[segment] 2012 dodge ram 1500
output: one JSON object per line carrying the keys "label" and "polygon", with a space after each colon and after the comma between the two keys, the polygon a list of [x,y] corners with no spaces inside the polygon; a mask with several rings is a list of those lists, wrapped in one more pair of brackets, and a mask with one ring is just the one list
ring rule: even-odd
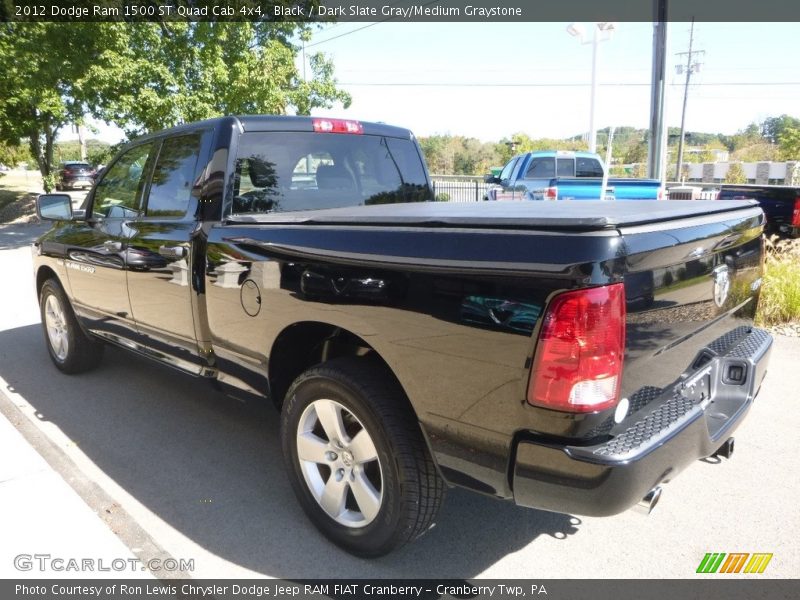
{"label": "2012 dodge ram 1500", "polygon": [[590,515],[610,515],[658,498],[659,486],[696,459],[732,451],[731,435],[755,399],[767,367],[772,338],[751,325],[761,280],[763,213],[748,202],[593,202],[458,204],[434,202],[424,162],[411,132],[386,125],[316,118],[255,116],[220,118],[149,135],[124,148],[98,179],[80,211],[73,214],[67,195],[42,195],[38,202],[40,216],[55,223],[34,245],[35,274],[46,344],[54,364],[65,373],[78,373],[98,364],[105,343],[114,343],[210,381],[235,396],[270,400],[281,412],[282,451],[291,483],[304,510],[325,535],[351,552],[369,557],[385,553],[430,529],[447,485],[460,486],[525,506]]}

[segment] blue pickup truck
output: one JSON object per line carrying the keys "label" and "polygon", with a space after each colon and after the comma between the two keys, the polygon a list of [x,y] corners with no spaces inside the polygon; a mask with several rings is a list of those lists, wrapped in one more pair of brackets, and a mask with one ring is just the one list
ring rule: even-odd
{"label": "blue pickup truck", "polygon": [[661,181],[652,179],[609,178],[605,192],[601,194],[602,182],[605,166],[597,154],[586,152],[558,151],[539,151],[515,155],[505,166],[499,176],[486,176],[485,181],[490,185],[485,198],[490,201],[529,200],[652,200],[660,199]]}

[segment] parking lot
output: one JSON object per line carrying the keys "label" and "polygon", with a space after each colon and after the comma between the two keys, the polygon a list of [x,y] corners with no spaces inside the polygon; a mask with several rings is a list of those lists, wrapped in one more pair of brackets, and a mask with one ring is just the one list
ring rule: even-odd
{"label": "parking lot", "polygon": [[[98,514],[97,525],[141,559],[156,555],[195,560],[191,577],[367,578],[372,577],[523,578],[615,578],[692,577],[706,552],[767,552],[775,555],[762,577],[795,577],[800,570],[800,521],[793,503],[800,489],[795,441],[800,425],[794,370],[800,362],[800,338],[777,337],[767,380],[749,417],[736,435],[736,453],[730,460],[698,462],[667,486],[657,510],[648,518],[632,513],[601,519],[529,510],[451,489],[435,528],[419,541],[383,559],[368,561],[354,558],[328,543],[307,520],[294,499],[281,460],[278,439],[278,416],[272,409],[241,404],[214,391],[206,384],[111,347],[100,370],[76,378],[63,375],[50,364],[43,341],[33,289],[29,244],[43,226],[1,226],[0,231],[0,271],[3,275],[3,309],[0,313],[0,406],[2,412],[71,487],[68,491]],[[0,573],[10,578],[9,551],[54,552],[66,545],[69,527],[42,529],[42,524],[71,515],[63,503],[33,504],[20,495],[9,495],[9,482],[0,482],[0,530],[13,532],[0,543]],[[25,532],[37,532],[35,548]]]}

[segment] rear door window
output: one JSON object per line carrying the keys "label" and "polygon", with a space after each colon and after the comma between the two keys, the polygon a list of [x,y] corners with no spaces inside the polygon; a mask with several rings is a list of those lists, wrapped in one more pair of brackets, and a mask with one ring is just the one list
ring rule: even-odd
{"label": "rear door window", "polygon": [[423,163],[415,145],[411,140],[376,135],[356,135],[308,132],[250,132],[242,135],[238,151],[229,211],[233,214],[279,212],[389,203],[427,201],[432,199]]}
{"label": "rear door window", "polygon": [[575,177],[575,160],[572,158],[557,158],[557,177]]}
{"label": "rear door window", "polygon": [[197,180],[196,169],[200,151],[201,139],[201,132],[169,138],[164,141],[158,154],[154,169],[149,192],[146,213],[147,217],[183,217],[187,212],[193,198],[198,201],[201,189]]}
{"label": "rear door window", "polygon": [[528,179],[554,178],[555,174],[555,159],[552,157],[534,157],[531,161],[524,178]]}
{"label": "rear door window", "polygon": [[603,170],[599,160],[587,157],[578,157],[576,160],[576,177],[603,177]]}

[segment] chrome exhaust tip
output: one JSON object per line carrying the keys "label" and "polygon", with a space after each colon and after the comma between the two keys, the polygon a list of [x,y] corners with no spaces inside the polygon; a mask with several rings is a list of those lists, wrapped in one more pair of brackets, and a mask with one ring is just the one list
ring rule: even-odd
{"label": "chrome exhaust tip", "polygon": [[727,459],[731,458],[733,454],[734,448],[734,439],[735,438],[731,437],[722,444],[715,452],[712,456],[717,457],[723,457]]}
{"label": "chrome exhaust tip", "polygon": [[639,514],[648,515],[652,512],[659,501],[661,496],[662,490],[662,486],[656,486],[649,491],[636,505],[634,508]]}

